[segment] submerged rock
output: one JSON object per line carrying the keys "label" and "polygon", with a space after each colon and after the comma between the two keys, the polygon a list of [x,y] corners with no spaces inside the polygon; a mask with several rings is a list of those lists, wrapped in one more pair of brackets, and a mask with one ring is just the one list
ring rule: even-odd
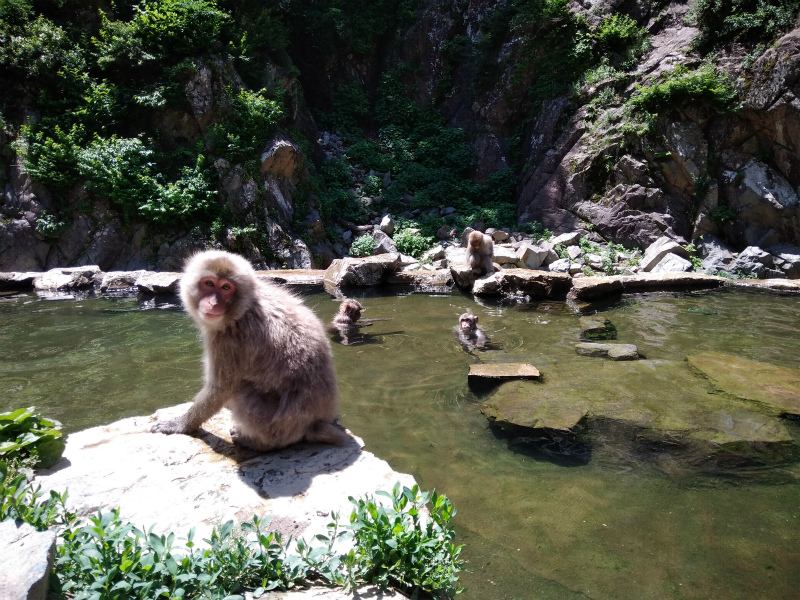
{"label": "submerged rock", "polygon": [[617,331],[613,323],[604,317],[599,315],[585,316],[580,318],[581,335],[581,339],[586,341],[613,340],[617,340]]}
{"label": "submerged rock", "polygon": [[[720,394],[711,394],[698,383],[697,374],[686,362],[655,360],[640,360],[631,362],[599,361],[551,369],[543,382],[514,381],[501,384],[491,396],[482,403],[481,410],[496,431],[512,437],[515,444],[526,438],[534,447],[556,436],[571,457],[581,448],[590,448],[590,454],[611,461],[641,460],[679,463],[683,471],[734,468],[790,462],[800,459],[800,446],[792,437],[782,420],[751,402]],[[554,447],[547,441],[550,453]]]}
{"label": "submerged rock", "polygon": [[575,346],[576,352],[580,355],[584,356],[608,358],[616,361],[637,360],[639,355],[637,346],[631,344],[607,343],[592,343],[580,343]]}
{"label": "submerged rock", "polygon": [[718,388],[727,393],[741,398],[766,404],[781,415],[800,416],[800,370],[792,369],[718,352],[709,352],[687,357],[689,363],[701,372]]}

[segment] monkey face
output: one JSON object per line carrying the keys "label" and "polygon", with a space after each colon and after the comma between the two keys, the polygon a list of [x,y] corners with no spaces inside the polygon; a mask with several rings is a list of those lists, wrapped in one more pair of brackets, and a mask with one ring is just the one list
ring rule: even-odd
{"label": "monkey face", "polygon": [[459,324],[462,331],[473,331],[477,326],[478,317],[473,315],[462,315],[459,320]]}
{"label": "monkey face", "polygon": [[208,322],[215,322],[221,319],[225,315],[228,305],[232,300],[235,293],[236,287],[235,283],[229,279],[222,277],[207,276],[200,279],[198,286],[199,297],[198,306],[198,310],[202,318]]}

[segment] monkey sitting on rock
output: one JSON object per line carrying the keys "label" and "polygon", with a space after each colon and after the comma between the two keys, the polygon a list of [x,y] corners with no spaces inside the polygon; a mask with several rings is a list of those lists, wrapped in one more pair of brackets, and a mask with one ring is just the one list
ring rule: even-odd
{"label": "monkey sitting on rock", "polygon": [[184,306],[200,329],[203,341],[204,382],[187,413],[178,418],[153,425],[152,432],[190,434],[225,406],[231,410],[234,424],[230,434],[235,443],[260,451],[279,449],[300,441],[342,444],[350,438],[336,423],[338,411],[338,386],[329,343],[322,322],[296,296],[276,285],[259,280],[249,262],[242,257],[225,251],[207,251],[196,254],[186,264],[180,286],[180,294]]}
{"label": "monkey sitting on rock", "polygon": [[467,264],[472,270],[476,277],[492,274],[495,270],[492,262],[494,246],[491,236],[485,234],[478,231],[471,231],[468,237],[465,260]]}

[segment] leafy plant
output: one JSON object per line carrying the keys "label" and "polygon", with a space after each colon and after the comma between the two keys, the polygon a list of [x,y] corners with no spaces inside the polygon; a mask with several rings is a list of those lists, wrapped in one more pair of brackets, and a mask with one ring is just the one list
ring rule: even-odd
{"label": "leafy plant", "polygon": [[350,255],[356,257],[363,257],[372,255],[377,245],[377,243],[371,235],[365,234],[355,239],[352,243],[350,249]]}
{"label": "leafy plant", "polygon": [[736,213],[727,206],[723,205],[719,205],[712,213],[710,216],[710,219],[715,222],[724,223],[732,221],[736,218]]}
{"label": "leafy plant", "polygon": [[55,215],[43,211],[41,216],[36,221],[36,225],[35,229],[37,233],[46,239],[54,239],[59,237],[65,230],[67,226],[67,223],[63,221],[59,221]]}
{"label": "leafy plant", "polygon": [[60,430],[61,424],[56,421],[46,419],[37,414],[34,407],[0,413],[0,458],[35,456],[38,465],[44,467],[50,467],[58,461],[64,449],[63,435]]}
{"label": "leafy plant", "polygon": [[399,251],[415,258],[419,259],[425,251],[432,247],[435,243],[433,237],[425,237],[418,232],[411,229],[402,229],[392,237]]}
{"label": "leafy plant", "polygon": [[67,496],[66,492],[61,494],[51,491],[48,497],[44,498],[39,486],[34,487],[30,484],[28,476],[28,466],[32,466],[33,461],[24,459],[17,456],[9,460],[5,458],[0,459],[0,522],[9,519],[21,521],[29,524],[39,531],[43,531],[55,524],[69,521],[75,516],[65,510],[65,504]]}
{"label": "leafy plant", "polygon": [[716,0],[697,0],[692,7],[692,15],[701,32],[694,44],[700,50],[709,51],[716,47],[735,41],[742,43],[748,43],[769,41],[778,35],[791,29],[795,23],[800,4],[797,0],[731,0],[727,2]]}

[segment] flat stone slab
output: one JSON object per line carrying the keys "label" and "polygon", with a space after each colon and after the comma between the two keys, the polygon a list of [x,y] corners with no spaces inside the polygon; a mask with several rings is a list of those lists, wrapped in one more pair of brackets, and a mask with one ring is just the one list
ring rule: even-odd
{"label": "flat stone slab", "polygon": [[470,381],[488,380],[533,379],[539,378],[540,374],[537,368],[532,365],[523,363],[494,363],[490,364],[475,364],[471,365],[468,377]]}
{"label": "flat stone slab", "polygon": [[121,508],[121,517],[140,526],[155,525],[158,533],[173,531],[183,537],[195,526],[198,540],[209,537],[213,527],[229,520],[239,523],[252,517],[271,515],[267,529],[295,537],[325,534],[331,511],[337,511],[345,520],[353,510],[347,496],[360,497],[381,490],[390,492],[396,482],[409,487],[415,483],[411,476],[395,472],[388,464],[363,449],[363,442],[355,436],[344,446],[298,444],[276,452],[255,453],[230,442],[231,415],[226,409],[207,422],[196,436],[154,434],[149,431],[154,422],[183,414],[189,404],[159,410],[156,415],[136,417],[70,434],[67,439],[64,457],[54,468],[38,474],[35,480],[47,496],[48,490],[69,490],[68,508],[84,518],[102,509]]}
{"label": "flat stone slab", "polygon": [[631,344],[611,343],[602,343],[585,342],[576,344],[575,349],[578,354],[584,356],[608,358],[614,360],[620,361],[629,360],[639,360],[639,355],[637,346]]}
{"label": "flat stone slab", "polygon": [[589,402],[574,402],[562,403],[550,401],[547,394],[542,392],[545,385],[528,381],[511,381],[502,385],[492,397],[481,405],[480,410],[491,423],[500,428],[513,431],[515,428],[548,429],[564,432],[572,432],[576,425],[585,417],[590,406]]}
{"label": "flat stone slab", "polygon": [[575,278],[568,296],[571,300],[588,301],[623,293],[634,293],[677,290],[682,289],[703,289],[719,287],[730,281],[722,277],[687,272],[653,274],[647,273],[628,276],[590,277]]}
{"label": "flat stone slab", "polygon": [[270,282],[275,282],[285,284],[310,285],[322,285],[325,274],[325,270],[304,269],[297,269],[293,270],[279,270],[257,271],[256,274],[259,278],[264,279]]}
{"label": "flat stone slab", "polygon": [[795,293],[800,293],[800,280],[780,279],[769,279],[759,280],[752,279],[748,280],[726,280],[725,285],[729,287],[738,287],[759,290]]}
{"label": "flat stone slab", "polygon": [[800,416],[800,370],[792,369],[718,352],[709,352],[687,357],[688,362],[700,371],[712,382],[714,386],[731,395],[769,405],[783,415]]}
{"label": "flat stone slab", "polygon": [[392,285],[406,285],[414,287],[415,291],[425,293],[446,293],[450,291],[454,284],[451,270],[449,269],[427,270],[399,271],[391,274],[386,278],[386,283]]}

